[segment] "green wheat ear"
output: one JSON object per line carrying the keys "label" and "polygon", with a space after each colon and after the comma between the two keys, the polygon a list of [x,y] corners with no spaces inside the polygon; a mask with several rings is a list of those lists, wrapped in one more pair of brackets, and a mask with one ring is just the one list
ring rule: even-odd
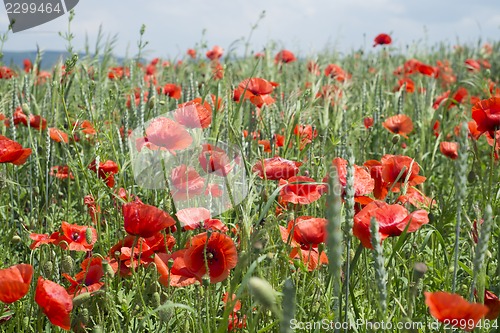
{"label": "green wheat ear", "polygon": [[280,333],[290,333],[294,331],[290,326],[291,321],[295,318],[296,306],[296,289],[294,285],[292,280],[290,278],[285,281],[283,288],[283,299],[282,301],[283,317],[280,324]]}
{"label": "green wheat ear", "polygon": [[374,262],[373,263],[375,272],[375,276],[376,284],[378,290],[379,296],[378,311],[378,321],[382,322],[385,320],[387,307],[387,273],[385,269],[384,262],[383,248],[382,248],[378,222],[374,217],[372,217],[370,223],[371,243],[373,247],[372,253]]}

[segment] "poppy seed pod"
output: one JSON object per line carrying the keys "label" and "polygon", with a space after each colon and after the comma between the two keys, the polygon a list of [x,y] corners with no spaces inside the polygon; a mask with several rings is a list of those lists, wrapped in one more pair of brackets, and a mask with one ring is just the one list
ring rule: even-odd
{"label": "poppy seed pod", "polygon": [[68,255],[64,255],[61,262],[61,268],[64,273],[70,273],[73,271],[74,265],[74,261],[72,257]]}

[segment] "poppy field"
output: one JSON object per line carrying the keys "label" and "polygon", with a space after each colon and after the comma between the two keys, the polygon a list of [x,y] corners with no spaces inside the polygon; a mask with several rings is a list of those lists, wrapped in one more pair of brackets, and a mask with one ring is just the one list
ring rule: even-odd
{"label": "poppy field", "polygon": [[0,329],[4,332],[320,332],[437,332],[458,331],[495,332],[500,311],[500,232],[497,215],[500,204],[500,74],[499,43],[480,41],[476,44],[396,47],[387,33],[373,36],[373,47],[344,54],[331,51],[308,55],[272,43],[264,50],[238,55],[234,49],[199,43],[176,58],[144,58],[144,29],[140,30],[139,55],[119,61],[112,56],[112,43],[97,44],[95,54],[74,55],[49,70],[43,69],[43,53],[20,68],[3,63],[0,69],[0,216],[2,226],[0,260]]}

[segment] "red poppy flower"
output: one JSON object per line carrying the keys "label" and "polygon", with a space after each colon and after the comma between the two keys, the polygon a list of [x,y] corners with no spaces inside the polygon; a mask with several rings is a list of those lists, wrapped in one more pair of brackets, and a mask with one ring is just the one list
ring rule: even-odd
{"label": "red poppy flower", "polygon": [[31,154],[32,150],[29,148],[23,148],[22,145],[15,141],[11,140],[4,136],[0,135],[0,163],[11,163],[15,165],[20,165],[25,163],[27,159]]}
{"label": "red poppy flower", "polygon": [[279,199],[284,203],[303,204],[309,204],[319,199],[323,190],[324,185],[316,184],[309,184],[317,182],[315,180],[308,177],[302,176],[294,176],[287,180],[281,179],[278,185],[283,186],[280,191]]}
{"label": "red poppy flower", "polygon": [[436,69],[436,78],[440,79],[443,86],[447,86],[451,84],[452,83],[456,82],[456,76],[453,74],[453,70],[450,65],[448,61],[439,61],[439,60],[435,63],[437,64]]}
{"label": "red poppy flower", "polygon": [[[61,231],[59,234],[59,238],[54,243],[60,246],[64,249],[68,249],[74,251],[88,251],[92,250],[94,244],[97,240],[97,231],[93,227],[81,226],[74,224],[70,224],[64,221],[63,220],[61,227]],[[92,235],[91,239],[91,243],[87,243],[86,237],[87,229],[90,229]]]}
{"label": "red poppy flower", "polygon": [[363,119],[363,123],[366,129],[368,129],[372,127],[374,123],[374,119],[371,117],[366,117]]}
{"label": "red poppy flower", "polygon": [[55,243],[58,241],[60,234],[59,232],[55,232],[50,235],[46,234],[41,234],[31,233],[29,236],[33,241],[29,248],[33,250],[37,248],[43,244],[50,244]]}
{"label": "red poppy flower", "polygon": [[131,269],[135,268],[141,265],[150,264],[153,260],[152,255],[156,253],[166,253],[167,251],[171,251],[175,243],[175,238],[169,234],[164,235],[160,232],[148,238],[143,238],[130,235],[115,244],[109,251],[109,257],[120,264],[119,269],[120,276],[130,276],[132,272]]}
{"label": "red poppy flower", "polygon": [[440,145],[440,149],[441,153],[447,157],[448,157],[453,160],[458,158],[458,143],[456,142],[441,142]]}
{"label": "red poppy flower", "polygon": [[44,118],[38,115],[30,115],[29,118],[29,126],[32,128],[39,130],[45,130],[47,126],[47,120]]}
{"label": "red poppy flower", "polygon": [[163,90],[163,94],[168,96],[172,98],[177,100],[180,99],[182,91],[181,87],[178,85],[170,83],[168,83],[164,85]]}
{"label": "red poppy flower", "polygon": [[287,228],[280,226],[280,232],[283,241],[293,247],[289,255],[290,259],[299,259],[307,266],[308,271],[312,271],[318,267],[318,264],[328,264],[328,259],[324,251],[319,255],[318,245],[325,242],[327,237],[326,227],[328,223],[326,219],[307,216],[302,216],[290,221]]}
{"label": "red poppy flower", "polygon": [[88,120],[85,120],[79,124],[82,129],[82,133],[83,133],[89,136],[97,134],[97,132],[93,126]]}
{"label": "red poppy flower", "polygon": [[[143,104],[147,103],[149,96],[149,91],[143,91],[142,92],[140,88],[135,88],[133,95],[127,95],[126,105],[129,109],[132,105],[132,97],[134,100],[134,104],[137,108],[141,102],[141,93],[142,95],[142,102]],[[146,76],[144,80],[145,82],[149,82],[150,80],[151,79]]]}
{"label": "red poppy flower", "polygon": [[[365,204],[371,202],[371,199],[364,197],[373,191],[375,186],[375,182],[370,175],[367,170],[360,166],[354,165],[354,195],[356,201]],[[345,189],[347,185],[347,160],[337,157],[332,161],[332,165],[336,168],[338,180],[342,188],[342,198],[345,194]],[[328,183],[329,179],[329,174],[323,178],[323,183]],[[327,192],[327,188],[325,186],[323,191]]]}
{"label": "red poppy flower", "polygon": [[414,206],[418,208],[422,208],[427,207],[429,208],[436,203],[436,201],[426,196],[420,191],[413,187],[409,187],[407,190],[405,195],[401,195],[396,199],[396,203],[404,204],[409,203]]}
{"label": "red poppy flower", "polygon": [[205,179],[199,175],[197,171],[192,167],[183,164],[171,170],[170,185],[170,190],[174,200],[187,200],[194,197],[204,193],[205,189]]}
{"label": "red poppy flower", "polygon": [[460,104],[466,96],[467,96],[468,92],[465,88],[461,87],[455,92],[455,93],[451,99],[450,101],[449,98],[450,92],[449,90],[437,97],[433,104],[433,109],[437,109],[442,105],[447,104],[447,108],[449,109],[454,106]]}
{"label": "red poppy flower", "polygon": [[174,111],[174,117],[176,121],[180,124],[189,128],[206,128],[210,126],[212,119],[212,111],[207,109],[204,105],[196,102],[191,101],[186,103],[179,105],[179,108]]}
{"label": "red poppy flower", "polygon": [[274,158],[269,158],[262,161],[259,161],[253,166],[252,171],[258,174],[259,177],[263,179],[265,178],[269,180],[278,180],[282,179],[286,180],[298,174],[299,168],[302,164],[301,162],[297,162],[288,160],[280,157],[272,157]]}
{"label": "red poppy flower", "polygon": [[113,67],[109,69],[108,74],[108,78],[111,80],[121,79],[125,77],[130,77],[130,71],[129,67],[125,67],[119,66],[121,67]]}
{"label": "red poppy flower", "polygon": [[165,117],[158,117],[151,121],[146,131],[146,137],[148,141],[157,146],[165,148],[174,154],[176,150],[182,150],[190,146],[193,140],[190,134],[182,125],[175,121]]}
{"label": "red poppy flower", "polygon": [[190,48],[190,49],[187,50],[186,54],[190,56],[191,58],[195,59],[196,57],[196,50]]}
{"label": "red poppy flower", "polygon": [[209,210],[205,208],[201,207],[186,208],[177,211],[176,215],[181,225],[186,230],[193,230],[200,227],[202,222],[210,219],[211,215]]}
{"label": "red poppy flower", "polygon": [[275,63],[290,63],[296,61],[296,57],[295,56],[291,51],[284,49],[277,53],[274,59],[275,61]]}
{"label": "red poppy flower", "polygon": [[72,285],[66,289],[68,293],[75,296],[81,293],[90,292],[94,292],[100,289],[105,284],[100,280],[104,275],[104,271],[102,265],[102,258],[98,257],[91,257],[84,260],[81,265],[81,271],[73,278],[64,272],[63,275],[70,283]]}
{"label": "red poppy flower", "polygon": [[73,174],[70,171],[68,166],[52,166],[50,170],[50,175],[59,179],[68,179],[68,178],[73,180],[74,178]]}
{"label": "red poppy flower", "polygon": [[122,206],[122,211],[124,218],[124,225],[126,232],[132,235],[147,238],[151,237],[160,231],[175,225],[175,220],[166,212],[156,207],[142,203],[142,202],[135,201],[127,203]]}
{"label": "red poppy flower", "polygon": [[488,99],[482,100],[474,105],[472,109],[472,117],[477,124],[477,130],[482,133],[488,131],[493,138],[493,131],[500,129],[500,97],[492,97]]}
{"label": "red poppy flower", "polygon": [[409,233],[416,231],[423,225],[429,223],[428,214],[425,210],[418,210],[411,213],[401,205],[396,204],[390,205],[382,201],[373,201],[366,206],[354,216],[353,234],[360,240],[364,247],[368,248],[372,248],[370,226],[372,216],[377,220],[381,241],[388,237],[397,236],[401,235],[409,223],[407,231]]}
{"label": "red poppy flower", "polygon": [[266,153],[272,153],[271,146],[270,140],[258,140],[258,145],[263,147],[263,152]]}
{"label": "red poppy flower", "polygon": [[[426,179],[426,177],[420,176],[418,175],[420,168],[418,164],[411,158],[407,156],[395,155],[384,155],[381,160],[382,166],[382,177],[385,182],[391,185],[396,183],[395,189],[396,189],[407,180],[405,179],[408,178],[408,183],[411,187],[423,183]],[[405,169],[403,172],[403,168]]]}
{"label": "red poppy flower", "polygon": [[399,80],[398,79],[398,84],[394,89],[394,91],[398,91],[402,89],[404,85],[406,92],[411,93],[413,93],[415,90],[415,84],[412,79],[408,78],[404,78]]}
{"label": "red poppy flower", "polygon": [[[155,255],[154,260],[157,270],[160,276],[159,281],[163,286],[184,287],[198,282],[197,277],[190,271],[186,265],[184,256],[187,249],[182,249],[170,254],[163,253]],[[168,268],[167,263],[170,259],[174,261],[170,269]]]}
{"label": "red poppy flower", "polygon": [[[445,292],[424,292],[426,305],[429,306],[430,314],[440,322],[446,322],[452,326],[461,328],[467,331],[472,331],[480,320],[488,313],[488,308],[484,305],[476,303],[470,303],[459,295]],[[456,323],[459,325],[454,325]]]}
{"label": "red poppy flower", "polygon": [[436,69],[433,67],[429,65],[422,63],[420,63],[417,68],[418,72],[424,75],[431,77],[435,77],[436,73]]}
{"label": "red poppy flower", "polygon": [[495,148],[495,153],[497,153],[496,151],[500,149],[500,130],[498,130],[494,132],[495,137],[492,137],[489,132],[486,132],[486,139],[488,144],[492,147],[495,145],[494,150]]}
{"label": "red poppy flower", "polygon": [[104,180],[106,183],[108,187],[113,187],[115,183],[114,176],[114,174],[118,173],[119,169],[117,164],[113,161],[112,160],[108,160],[105,162],[101,162],[100,161],[98,170],[97,171],[96,160],[95,160],[91,162],[91,163],[88,167],[88,169],[94,172],[98,172],[98,177]]}
{"label": "red poppy flower", "polygon": [[84,198],[84,205],[88,207],[87,208],[93,224],[96,224],[99,219],[98,217],[101,212],[101,210],[100,206],[96,205],[95,201],[92,195],[86,195]]}
{"label": "red poppy flower", "polygon": [[[28,122],[28,118],[24,112],[23,112],[21,107],[17,107],[12,116],[15,127],[16,126],[21,123],[27,126]],[[10,125],[10,121],[9,119],[5,119],[4,123],[8,128]]]}
{"label": "red poppy flower", "polygon": [[217,219],[210,219],[212,218],[205,220],[203,224],[203,229],[213,231],[219,231],[223,233],[227,233],[229,230],[229,229],[221,220]]}
{"label": "red poppy flower", "polygon": [[328,257],[324,251],[320,254],[317,248],[304,249],[300,247],[296,247],[291,250],[289,255],[290,259],[297,259],[302,261],[307,267],[308,271],[312,271],[319,267],[319,265],[328,265]]}
{"label": "red poppy flower", "polygon": [[73,303],[72,298],[62,286],[52,281],[39,277],[38,280],[35,295],[35,300],[52,324],[60,327],[66,330],[70,329],[71,320],[70,318],[73,307]]}
{"label": "red poppy flower", "polygon": [[477,61],[473,59],[466,59],[465,62],[466,67],[469,71],[473,72],[480,71],[481,67],[480,63]]}
{"label": "red poppy flower", "polygon": [[[325,242],[327,238],[327,231],[326,229],[328,221],[326,219],[309,216],[302,216],[295,219],[296,220],[289,221],[287,228],[280,226],[280,228],[282,239],[285,243],[291,242],[290,245],[295,246],[299,246],[305,249],[309,249],[313,247],[317,248],[318,245]],[[290,235],[292,236],[290,240]]]}
{"label": "red poppy flower", "polygon": [[312,125],[299,125],[298,123],[294,129],[294,135],[299,137],[300,143],[299,150],[303,150],[307,144],[311,143],[313,139],[317,137],[317,130],[313,129]]}
{"label": "red poppy flower", "polygon": [[373,47],[375,47],[378,45],[387,45],[392,43],[392,39],[388,34],[382,33],[378,35],[377,35],[374,40],[374,44]]}
{"label": "red poppy flower", "polygon": [[54,128],[49,128],[49,135],[52,140],[56,142],[62,142],[67,143],[69,142],[68,135],[62,131],[58,129]]}
{"label": "red poppy flower", "polygon": [[23,68],[26,73],[28,73],[32,70],[33,66],[31,60],[27,58],[26,57],[23,61]]}
{"label": "red poppy flower", "polygon": [[241,89],[245,90],[254,95],[263,95],[270,94],[274,89],[274,85],[270,82],[264,79],[260,78],[249,78],[240,82],[238,86]]}
{"label": "red poppy flower", "polygon": [[283,147],[285,144],[285,135],[275,134],[274,133],[273,138],[277,147]]}
{"label": "red poppy flower", "polygon": [[278,84],[261,78],[250,78],[244,80],[239,83],[238,87],[234,90],[233,100],[239,102],[242,95],[244,99],[249,99],[251,103],[260,108],[264,105],[271,105],[276,101],[272,98],[270,94]]}
{"label": "red poppy flower", "polygon": [[325,76],[333,78],[340,82],[343,82],[351,76],[346,72],[339,66],[335,64],[328,64],[324,71]]}
{"label": "red poppy flower", "polygon": [[307,62],[307,70],[314,75],[319,76],[321,73],[319,66],[315,61],[311,60]]}
{"label": "red poppy flower", "polygon": [[217,175],[223,177],[227,176],[232,170],[233,166],[230,159],[225,150],[219,147],[215,146],[211,144],[202,144],[202,150],[199,155],[198,158],[201,167],[204,171],[208,173],[212,173]]}
{"label": "red poppy flower", "polygon": [[0,301],[4,303],[12,303],[22,298],[28,293],[30,285],[34,270],[32,266],[28,264],[18,264],[8,268],[0,269]]}
{"label": "red poppy flower", "polygon": [[221,58],[224,52],[224,50],[220,47],[216,45],[216,46],[213,47],[212,50],[207,51],[206,54],[207,58],[211,60],[216,60]]}
{"label": "red poppy flower", "polygon": [[498,297],[493,293],[491,291],[485,290],[484,301],[484,305],[488,307],[488,312],[485,317],[485,319],[492,320],[493,320],[497,319],[500,313],[500,301]]}
{"label": "red poppy flower", "polygon": [[370,175],[374,181],[374,188],[373,193],[375,198],[379,200],[384,200],[387,195],[389,187],[389,184],[383,180],[382,173],[382,162],[375,160],[368,160],[362,165],[367,168],[368,168]]}
{"label": "red poppy flower", "polygon": [[224,68],[221,63],[217,60],[218,61],[213,61],[211,64],[212,76],[213,80],[219,80],[223,78],[224,76]]}
{"label": "red poppy flower", "polygon": [[410,117],[403,114],[399,114],[387,118],[382,124],[386,129],[395,134],[398,134],[406,138],[408,138],[407,134],[411,133],[413,130],[413,123]]}
{"label": "red poppy flower", "polygon": [[211,283],[215,283],[220,282],[227,278],[231,270],[236,266],[238,259],[236,247],[232,239],[227,235],[217,232],[211,233],[209,238],[206,232],[192,237],[184,255],[184,261],[189,270],[197,277],[200,282],[205,274],[209,275]]}

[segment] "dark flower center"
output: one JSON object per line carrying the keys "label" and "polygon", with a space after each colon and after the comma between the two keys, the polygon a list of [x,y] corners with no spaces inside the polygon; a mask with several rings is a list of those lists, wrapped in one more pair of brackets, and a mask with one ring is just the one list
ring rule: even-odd
{"label": "dark flower center", "polygon": [[79,239],[80,235],[78,232],[73,232],[71,236],[71,237],[73,241],[77,241]]}

